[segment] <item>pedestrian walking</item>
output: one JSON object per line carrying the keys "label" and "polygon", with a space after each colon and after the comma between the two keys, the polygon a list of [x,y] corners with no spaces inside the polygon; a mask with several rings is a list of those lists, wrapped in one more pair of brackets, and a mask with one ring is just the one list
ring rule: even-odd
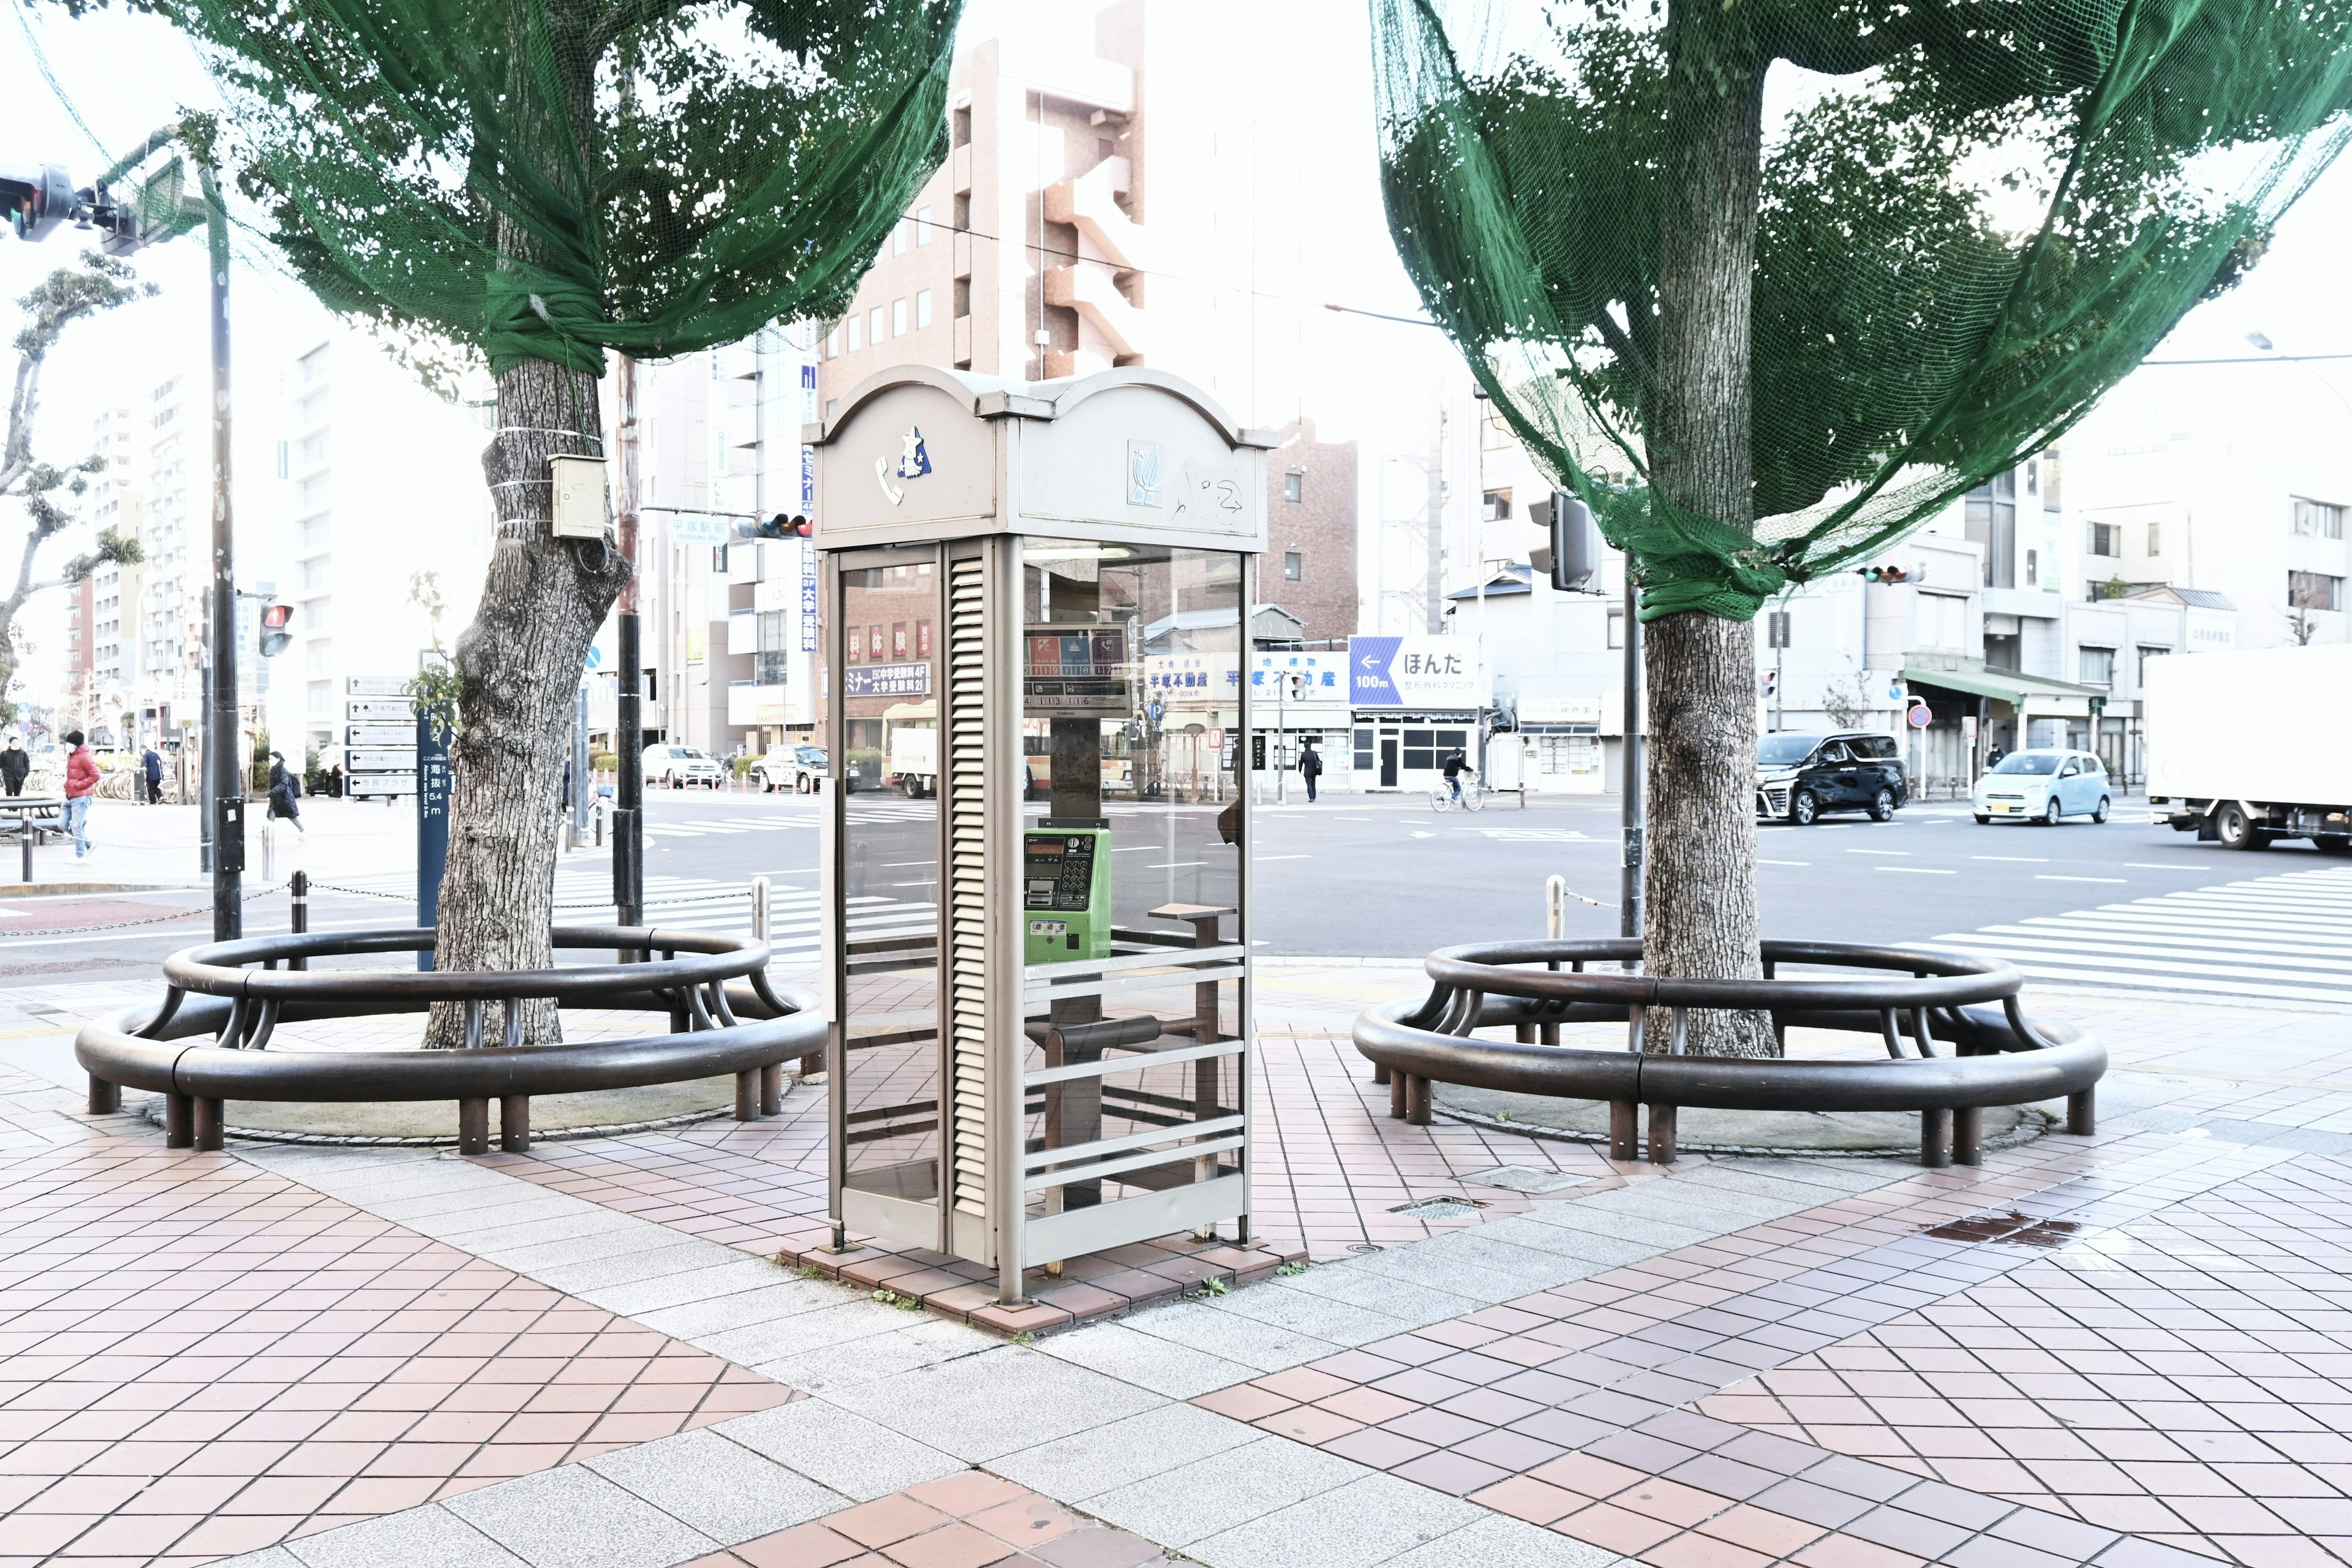
{"label": "pedestrian walking", "polygon": [[100,771],[87,745],[83,732],[74,729],[62,737],[69,749],[65,770],[63,826],[73,837],[78,859],[95,852],[87,830],[89,811],[100,778]]}
{"label": "pedestrian walking", "polygon": [[0,752],[0,784],[5,784],[6,796],[19,797],[31,766],[30,753],[23,749],[18,737],[12,735],[7,740],[5,750]]}
{"label": "pedestrian walking", "polygon": [[299,777],[287,767],[282,753],[274,751],[270,752],[271,765],[269,773],[268,816],[290,821],[300,834],[308,835],[300,821],[297,804],[301,789]]}
{"label": "pedestrian walking", "polygon": [[151,743],[143,750],[142,760],[147,804],[159,805],[163,801],[163,761],[159,753]]}
{"label": "pedestrian walking", "polygon": [[1298,766],[1305,784],[1307,802],[1311,804],[1316,801],[1318,782],[1323,771],[1323,763],[1320,753],[1317,751],[1314,738],[1310,736],[1305,739]]}

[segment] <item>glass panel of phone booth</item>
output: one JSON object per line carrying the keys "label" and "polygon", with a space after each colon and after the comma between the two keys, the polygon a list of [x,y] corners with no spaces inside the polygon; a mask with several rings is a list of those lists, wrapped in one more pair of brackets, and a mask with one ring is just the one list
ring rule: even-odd
{"label": "glass panel of phone booth", "polygon": [[940,595],[936,550],[901,551],[888,564],[861,564],[888,558],[877,552],[856,556],[841,570],[833,668],[840,672],[844,752],[835,776],[847,778],[855,763],[859,790],[842,798],[839,907],[846,967],[842,1013],[846,1050],[843,1162],[849,1188],[922,1203],[935,1203],[938,1190],[939,1006],[937,625]]}
{"label": "glass panel of phone booth", "polygon": [[1237,1174],[1241,1169],[1242,873],[1234,758],[1245,754],[1241,687],[1244,557],[1235,552],[1030,538],[1022,544],[1022,718],[1025,767],[1020,861],[1029,1091],[1024,1184],[1032,1263],[1064,1255],[1051,1216]]}

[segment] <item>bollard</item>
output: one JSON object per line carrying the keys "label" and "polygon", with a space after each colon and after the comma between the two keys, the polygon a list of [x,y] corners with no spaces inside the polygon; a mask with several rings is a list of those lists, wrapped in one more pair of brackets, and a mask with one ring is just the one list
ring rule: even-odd
{"label": "bollard", "polygon": [[37,830],[28,817],[22,820],[20,827],[20,836],[22,868],[21,881],[28,888],[34,883],[33,849]]}
{"label": "bollard", "polygon": [[[1563,876],[1555,874],[1548,878],[1546,885],[1547,936],[1553,941],[1564,937],[1564,910],[1567,885]],[[1534,1033],[1534,1042],[1548,1046],[1558,1046],[1559,1042],[1559,1026],[1554,1022],[1538,1026]],[[1546,966],[1555,972],[1559,965],[1553,961]]]}
{"label": "bollard", "polygon": [[604,845],[605,810],[600,799],[593,810],[594,847],[601,850]]}
{"label": "bollard", "polygon": [[[290,900],[289,916],[289,930],[292,934],[305,934],[308,931],[309,879],[306,870],[297,869],[292,873],[289,883]],[[289,961],[289,968],[296,970],[307,970],[307,958],[296,957]]]}

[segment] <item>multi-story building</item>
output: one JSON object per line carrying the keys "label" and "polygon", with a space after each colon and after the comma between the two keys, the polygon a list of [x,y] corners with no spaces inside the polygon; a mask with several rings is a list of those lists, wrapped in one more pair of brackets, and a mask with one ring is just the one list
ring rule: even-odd
{"label": "multi-story building", "polygon": [[[810,332],[772,328],[741,343],[637,367],[638,568],[642,731],[635,746],[664,741],[702,748],[719,756],[758,752],[815,726],[815,657],[813,548],[800,539],[730,542],[740,523],[805,514],[813,505],[813,470],[804,465],[800,426],[814,414],[816,374]],[[589,726],[599,743],[621,749],[612,732],[615,709],[617,643],[610,619],[600,633]],[[618,389],[607,381],[608,454],[618,450]]]}
{"label": "multi-story building", "polygon": [[131,727],[142,733],[176,742],[201,721],[206,558],[202,540],[209,527],[209,420],[205,383],[185,372],[157,383],[148,397],[139,458],[139,531],[145,560],[124,581],[138,591],[121,595],[125,712],[137,714]]}
{"label": "multi-story building", "polygon": [[[436,638],[450,647],[473,616],[493,542],[491,512],[478,458],[495,421],[487,386],[468,386],[454,401],[436,396],[357,332],[337,330],[289,362],[280,384],[275,503],[258,531],[276,537],[241,549],[241,580],[293,605],[289,647],[266,665],[252,647],[252,600],[240,609],[240,679],[249,702],[263,698],[272,737],[293,758],[292,736],[312,748],[344,742],[351,680],[405,679]],[[420,577],[428,573],[446,608],[438,627],[416,598]]]}
{"label": "multi-story building", "polygon": [[[2080,426],[2064,443],[2066,480],[2075,534],[2064,557],[2067,598],[2084,604],[2172,588],[2218,595],[2237,612],[2235,643],[2247,647],[2347,641],[2352,552],[2345,523],[2352,500],[2352,455],[2341,441],[2341,408],[2331,399],[2280,400],[2247,384],[2242,396],[2229,396],[2234,384],[2218,383],[2192,403],[2131,384]],[[2287,372],[2262,365],[2244,374],[2273,378]]]}
{"label": "multi-story building", "polygon": [[821,338],[818,395],[828,417],[849,389],[887,366],[918,362],[1017,381],[1059,379],[1129,364],[1164,370],[1205,390],[1241,425],[1281,426],[1286,447],[1269,456],[1271,536],[1258,597],[1292,612],[1308,640],[1345,637],[1358,629],[1357,452],[1353,442],[1320,442],[1304,410],[1303,345],[1332,318],[1311,301],[1264,287],[1276,274],[1304,289],[1305,263],[1283,249],[1312,215],[1297,202],[1271,202],[1259,188],[1290,147],[1276,107],[1259,103],[1218,42],[1235,7],[1117,0],[1097,14],[1091,52],[1072,52],[1048,29],[1026,26],[968,46],[952,67],[950,159],[915,197],[845,312]]}

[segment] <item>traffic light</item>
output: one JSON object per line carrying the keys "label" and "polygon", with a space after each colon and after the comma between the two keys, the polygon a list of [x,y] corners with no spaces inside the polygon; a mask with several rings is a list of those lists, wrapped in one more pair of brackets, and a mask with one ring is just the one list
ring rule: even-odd
{"label": "traffic light", "polygon": [[807,516],[780,513],[765,520],[737,523],[739,537],[768,540],[807,539],[813,535],[813,521]]}
{"label": "traffic light", "polygon": [[1766,669],[1760,672],[1759,696],[1769,700],[1776,696],[1779,681],[1779,672],[1774,669]]}
{"label": "traffic light", "polygon": [[282,603],[269,603],[263,607],[260,619],[261,635],[259,651],[263,658],[273,657],[282,652],[290,641],[290,634],[288,630],[293,612],[293,605]]}
{"label": "traffic light", "polygon": [[1533,520],[1548,530],[1548,544],[1530,552],[1532,564],[1547,574],[1556,591],[1578,593],[1598,592],[1591,584],[1599,571],[1602,544],[1591,509],[1580,498],[1556,490],[1529,509]]}
{"label": "traffic light", "polygon": [[5,205],[17,237],[28,241],[39,241],[75,216],[76,195],[66,169],[59,165],[19,166],[0,170],[0,205]]}

